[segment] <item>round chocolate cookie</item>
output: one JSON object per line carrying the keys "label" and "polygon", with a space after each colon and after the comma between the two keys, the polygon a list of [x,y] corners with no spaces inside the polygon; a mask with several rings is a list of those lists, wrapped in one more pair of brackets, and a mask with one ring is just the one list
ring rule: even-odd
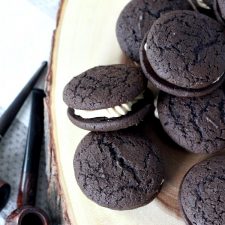
{"label": "round chocolate cookie", "polygon": [[117,38],[121,48],[125,53],[128,56],[134,61],[139,62],[139,49],[144,36],[150,28],[154,21],[159,18],[163,14],[172,10],[185,9],[191,9],[190,4],[185,0],[159,0],[155,1],[139,0],[131,0],[125,7],[122,11],[118,19],[116,27],[116,32]]}
{"label": "round chocolate cookie", "polygon": [[180,97],[196,97],[206,95],[210,93],[221,86],[221,83],[225,81],[225,75],[221,80],[221,81],[208,86],[209,87],[198,89],[192,89],[179,87],[170,83],[163,79],[158,76],[152,68],[147,58],[146,54],[145,45],[147,38],[146,36],[143,40],[140,50],[140,60],[142,69],[146,77],[150,80],[152,84],[160,90],[162,90],[167,93]]}
{"label": "round chocolate cookie", "polygon": [[178,96],[198,96],[205,95],[220,86],[225,79],[224,73],[225,69],[225,35],[223,26],[214,20],[202,14],[191,11],[173,11],[162,16],[153,24],[147,36],[147,41],[144,40],[140,51],[141,57],[141,65],[146,76],[160,89]]}
{"label": "round chocolate cookie", "polygon": [[186,174],[180,187],[180,191],[179,195],[180,201],[180,205],[185,219],[188,225],[213,225],[217,224],[220,225],[225,224],[225,185],[225,156],[217,156],[201,162],[192,167]]}
{"label": "round chocolate cookie", "polygon": [[81,128],[93,131],[111,131],[126,128],[137,124],[143,120],[144,118],[153,107],[152,101],[153,102],[151,93],[147,89],[147,80],[141,72],[140,68],[126,65],[111,65],[107,66],[101,66],[90,69],[72,79],[66,86],[63,93],[63,98],[68,107],[68,116],[73,123]]}
{"label": "round chocolate cookie", "polygon": [[225,24],[225,1],[223,0],[214,0],[214,6],[213,4],[215,14],[217,19],[218,19],[218,21],[222,23],[224,26]]}
{"label": "round chocolate cookie", "polygon": [[186,98],[178,97],[161,92],[160,93],[158,99],[157,107],[160,121],[164,129],[171,138],[178,144],[188,150],[195,153],[211,153],[215,152],[219,150],[225,149],[225,88],[221,86],[221,88],[215,91],[208,95],[202,97]]}
{"label": "round chocolate cookie", "polygon": [[85,195],[99,205],[113,209],[120,210],[125,210],[139,207],[149,203],[159,192],[163,183],[164,173],[163,167],[157,152],[157,149],[151,141],[146,137],[136,128],[111,132],[92,132],[85,136],[83,140],[80,143],[75,153],[74,160],[74,169],[77,182],[79,186]]}

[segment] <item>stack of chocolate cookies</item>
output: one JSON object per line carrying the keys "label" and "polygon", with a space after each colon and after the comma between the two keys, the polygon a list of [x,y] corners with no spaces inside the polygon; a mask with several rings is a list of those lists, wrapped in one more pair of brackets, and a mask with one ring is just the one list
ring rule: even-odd
{"label": "stack of chocolate cookies", "polygon": [[164,175],[163,166],[155,143],[150,140],[138,124],[145,119],[148,114],[154,112],[153,101],[153,96],[151,92],[147,87],[147,80],[139,67],[124,65],[110,65],[95,67],[73,78],[65,87],[63,97],[65,102],[68,106],[68,116],[75,125],[81,128],[93,131],[83,138],[76,151],[74,158],[74,164],[75,176],[78,184],[87,197],[102,206],[118,210],[133,209],[144,205],[150,202],[159,192],[164,180]]}
{"label": "stack of chocolate cookies", "polygon": [[[99,66],[90,69],[72,79],[64,89],[63,98],[68,107],[67,114],[72,123],[81,128],[91,131],[80,143],[75,153],[74,160],[74,169],[77,182],[84,194],[99,205],[118,210],[125,210],[140,207],[150,202],[159,192],[165,178],[163,163],[156,144],[145,132],[142,125],[145,120],[156,112],[163,128],[170,138],[185,150],[194,153],[212,154],[225,149],[225,22],[225,0],[189,0],[133,0],[126,5],[119,16],[116,26],[116,33],[119,45],[124,53],[133,61],[135,65],[115,65]],[[185,220],[190,224],[225,224],[225,179],[224,175],[225,167],[225,156],[216,156],[208,159],[196,165],[188,171],[183,180],[180,190],[180,204]],[[148,88],[148,84],[158,91],[156,95]]]}

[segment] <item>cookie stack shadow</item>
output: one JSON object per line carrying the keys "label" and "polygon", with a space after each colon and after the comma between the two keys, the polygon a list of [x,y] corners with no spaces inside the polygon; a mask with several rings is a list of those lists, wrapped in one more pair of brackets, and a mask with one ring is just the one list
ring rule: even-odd
{"label": "cookie stack shadow", "polygon": [[224,210],[225,212],[225,91],[225,5],[219,0],[198,1],[168,0],[153,1],[141,0],[133,0],[128,3],[120,14],[116,26],[116,33],[119,44],[124,54],[121,58],[123,64],[94,67],[73,78],[64,88],[63,98],[68,107],[67,115],[73,124],[81,128],[91,131],[81,141],[74,155],[74,171],[77,182],[83,193],[90,199],[101,206],[116,210],[129,210],[149,204],[155,197],[166,207],[182,217],[189,224],[225,224]]}

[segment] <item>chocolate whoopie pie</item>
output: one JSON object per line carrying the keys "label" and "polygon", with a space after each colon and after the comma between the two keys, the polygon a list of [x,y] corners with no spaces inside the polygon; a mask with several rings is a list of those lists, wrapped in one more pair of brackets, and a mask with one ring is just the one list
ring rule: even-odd
{"label": "chocolate whoopie pie", "polygon": [[180,206],[185,219],[188,225],[214,225],[216,224],[221,225],[225,224],[225,164],[225,156],[218,156],[208,159],[197,164],[190,169],[185,176],[180,187],[180,191],[179,195],[180,201]]}
{"label": "chocolate whoopie pie", "polygon": [[140,51],[141,66],[147,78],[158,88],[166,92],[177,96],[190,97],[206,95],[219,87],[225,79],[225,36],[224,27],[216,21],[202,14],[192,11],[180,10],[167,13],[154,22],[147,36],[143,41]]}
{"label": "chocolate whoopie pie", "polygon": [[196,153],[212,153],[220,150],[225,149],[225,88],[224,86],[219,89],[206,96],[200,97],[188,98],[178,97],[168,94],[161,92],[159,94],[157,105],[158,113],[160,121],[164,129],[169,136],[178,144],[187,150]]}
{"label": "chocolate whoopie pie", "polygon": [[156,197],[161,188],[164,178],[164,171],[162,163],[158,155],[157,149],[153,142],[152,142],[135,128],[127,128],[129,129],[111,132],[92,132],[85,136],[83,140],[80,143],[75,153],[74,160],[74,170],[76,179],[79,186],[85,195],[94,202],[104,207],[119,210],[125,210],[137,208],[147,204]]}
{"label": "chocolate whoopie pie", "polygon": [[107,66],[99,66],[86,71],[80,75],[73,78],[66,86],[63,93],[63,98],[68,107],[68,117],[77,126],[84,129],[94,131],[110,131],[122,129],[131,126],[136,125],[141,122],[150,110],[153,110],[153,101],[151,93],[147,89],[147,80],[139,68],[126,65],[111,65]]}
{"label": "chocolate whoopie pie", "polygon": [[214,0],[214,6],[213,4],[215,14],[217,19],[218,19],[218,21],[222,23],[224,26],[225,24],[225,1],[223,0]]}
{"label": "chocolate whoopie pie", "polygon": [[125,7],[121,12],[117,22],[116,29],[116,33],[119,44],[124,53],[134,61],[139,62],[139,50],[144,36],[150,28],[154,21],[160,17],[163,14],[170,11],[181,9],[191,10],[191,6],[188,1],[182,0],[159,0],[155,1],[141,0],[131,0]]}

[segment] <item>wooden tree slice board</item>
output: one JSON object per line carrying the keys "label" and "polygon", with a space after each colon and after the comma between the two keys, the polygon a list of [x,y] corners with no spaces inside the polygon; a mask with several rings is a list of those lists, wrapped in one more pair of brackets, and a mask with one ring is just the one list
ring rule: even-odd
{"label": "wooden tree slice board", "polygon": [[69,1],[63,1],[60,8],[57,28],[54,36],[51,63],[51,68],[49,76],[49,90],[50,98],[49,105],[50,111],[51,143],[56,160],[58,172],[58,178],[62,196],[65,202],[66,208],[71,224],[76,225],[173,225],[180,225],[185,224],[180,215],[178,200],[178,192],[180,183],[185,173],[193,165],[207,156],[203,155],[197,155],[191,154],[172,144],[168,144],[166,140],[160,135],[156,135],[151,131],[159,128],[159,122],[153,122],[149,134],[154,135],[156,139],[165,162],[166,172],[166,179],[163,187],[157,198],[149,204],[143,207],[137,209],[124,211],[116,211],[101,207],[86,198],[79,188],[74,177],[73,162],[74,153],[79,142],[88,132],[74,126],[69,120],[66,113],[67,108],[62,99],[63,88],[71,78],[92,67],[99,65],[103,65],[119,63],[131,63],[122,53],[118,45],[115,34],[115,25],[119,14],[123,7],[127,4],[128,0],[73,0]]}

